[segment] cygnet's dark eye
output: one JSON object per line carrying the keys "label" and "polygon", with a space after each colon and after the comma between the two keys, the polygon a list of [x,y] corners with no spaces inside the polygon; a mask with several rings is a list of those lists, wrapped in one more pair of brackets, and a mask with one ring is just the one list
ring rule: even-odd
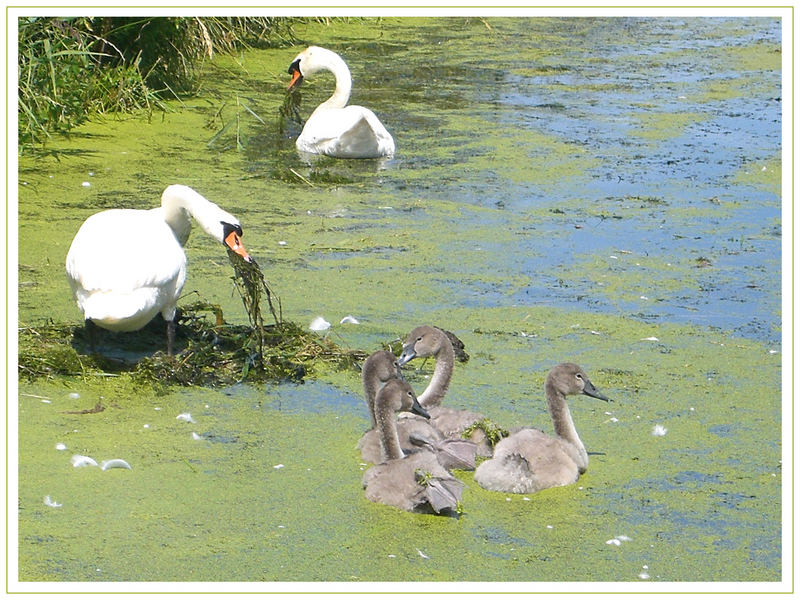
{"label": "cygnet's dark eye", "polygon": [[581,374],[580,373],[576,373],[576,377],[578,380],[582,380],[583,379]]}
{"label": "cygnet's dark eye", "polygon": [[423,337],[421,336],[417,338],[416,342],[418,342],[422,341]]}

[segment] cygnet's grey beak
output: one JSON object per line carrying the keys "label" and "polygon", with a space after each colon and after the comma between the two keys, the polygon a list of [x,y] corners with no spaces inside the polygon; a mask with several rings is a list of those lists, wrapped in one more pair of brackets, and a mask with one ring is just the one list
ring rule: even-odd
{"label": "cygnet's grey beak", "polygon": [[416,398],[414,398],[410,412],[414,413],[427,419],[431,419],[429,413],[421,406]]}
{"label": "cygnet's grey beak", "polygon": [[398,360],[398,365],[402,366],[417,356],[413,344],[409,344],[403,348],[403,350]]}
{"label": "cygnet's grey beak", "polygon": [[585,379],[583,394],[599,399],[603,400],[608,402],[613,400],[600,393],[595,387],[589,379]]}

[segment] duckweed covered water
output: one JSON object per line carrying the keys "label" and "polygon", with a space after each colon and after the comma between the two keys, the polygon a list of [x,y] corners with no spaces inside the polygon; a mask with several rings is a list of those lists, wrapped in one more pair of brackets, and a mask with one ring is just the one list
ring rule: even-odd
{"label": "duckweed covered water", "polygon": [[[381,19],[299,25],[299,46],[214,58],[203,95],[174,104],[168,114],[96,122],[48,146],[49,154],[19,159],[19,324],[81,323],[62,270],[68,245],[83,218],[105,207],[153,207],[168,183],[187,183],[240,218],[246,245],[282,302],[284,317],[303,324],[321,314],[334,326],[326,334],[344,347],[372,352],[425,322],[448,328],[464,341],[471,360],[457,366],[447,403],[481,411],[500,424],[550,427],[543,399],[543,381],[549,367],[566,359],[580,363],[613,404],[574,398],[573,417],[590,454],[590,470],[574,485],[524,497],[486,492],[465,472],[464,514],[457,520],[410,514],[367,502],[359,485],[364,468],[355,446],[368,423],[357,369],[322,369],[304,384],[154,389],[125,377],[58,377],[19,382],[19,580],[24,581],[465,581],[566,582],[781,581],[781,570],[780,21],[776,19]],[[372,107],[397,139],[398,155],[387,161],[302,160],[293,149],[301,125],[280,118],[290,59],[308,42],[330,47],[345,56],[355,77],[352,102]],[[221,247],[196,229],[188,243],[189,275],[185,291],[222,307],[228,321],[248,323]],[[332,90],[332,78],[320,75],[303,83],[300,111],[305,117]],[[133,469],[74,468],[72,454],[125,459]],[[420,391],[433,366],[428,362],[407,373]],[[361,324],[339,324],[346,314]]]}

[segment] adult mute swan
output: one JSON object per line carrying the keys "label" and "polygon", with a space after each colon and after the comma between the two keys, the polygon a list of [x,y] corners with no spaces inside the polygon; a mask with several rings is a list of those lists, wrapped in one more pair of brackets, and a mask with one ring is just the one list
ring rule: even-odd
{"label": "adult mute swan", "polygon": [[419,405],[413,391],[407,382],[400,379],[391,379],[378,391],[375,402],[376,418],[384,462],[370,468],[365,472],[362,482],[367,499],[409,511],[451,514],[457,510],[464,484],[453,476],[439,463],[435,454],[425,449],[406,455],[401,448],[398,440],[395,413],[401,411],[412,411],[425,417],[425,412]]}
{"label": "adult mute swan", "polygon": [[480,464],[474,474],[475,481],[488,490],[512,493],[532,493],[551,487],[567,485],[575,482],[588,466],[588,454],[576,431],[566,400],[567,395],[583,394],[606,401],[611,400],[597,391],[582,368],[573,363],[562,363],[552,368],[548,374],[545,383],[545,393],[556,436],[550,436],[537,429],[525,428],[500,441],[495,447],[493,458]]}
{"label": "adult mute swan", "polygon": [[373,112],[365,107],[354,105],[347,106],[352,87],[350,71],[340,56],[325,48],[311,46],[296,56],[287,71],[292,77],[289,86],[289,91],[300,85],[305,78],[321,70],[327,70],[333,72],[336,82],[335,91],[331,97],[316,108],[308,119],[296,143],[298,150],[315,154],[322,154],[339,158],[378,158],[392,155],[396,149],[393,138]]}
{"label": "adult mute swan", "polygon": [[187,260],[183,247],[190,235],[192,216],[206,232],[249,262],[250,258],[241,242],[242,229],[239,220],[185,185],[171,185],[163,191],[160,207],[147,210],[125,209],[104,210],[87,218],[74,237],[66,258],[66,274],[79,308],[83,312],[90,338],[95,325],[111,331],[133,331],[143,328],[159,311],[167,323],[167,350],[170,355],[174,344],[176,304],[186,279]]}

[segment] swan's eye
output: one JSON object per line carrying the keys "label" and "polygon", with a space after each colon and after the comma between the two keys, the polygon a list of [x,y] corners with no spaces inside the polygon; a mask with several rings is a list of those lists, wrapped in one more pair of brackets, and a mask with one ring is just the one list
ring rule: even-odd
{"label": "swan's eye", "polygon": [[416,342],[418,342],[422,341],[423,337],[422,339],[422,336],[421,336],[417,338]]}
{"label": "swan's eye", "polygon": [[578,380],[582,380],[583,379],[581,374],[577,372],[576,377]]}

